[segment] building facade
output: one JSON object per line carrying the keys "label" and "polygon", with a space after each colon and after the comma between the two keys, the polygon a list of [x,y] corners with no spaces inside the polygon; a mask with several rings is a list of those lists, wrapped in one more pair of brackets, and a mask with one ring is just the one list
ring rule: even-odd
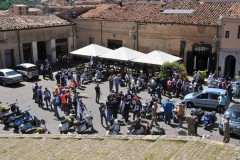
{"label": "building facade", "polygon": [[221,20],[222,26],[221,34],[222,34],[220,41],[220,56],[219,60],[218,69],[220,75],[223,76],[229,75],[233,77],[238,76],[240,75],[240,4],[238,3],[230,9],[228,13],[224,16],[223,16]]}
{"label": "building facade", "polygon": [[[47,58],[52,62],[56,62],[56,58],[60,55],[67,54],[71,51],[75,49],[74,43],[74,26],[70,23],[55,16],[25,16],[21,17],[0,17],[0,21],[6,22],[1,25],[0,36],[0,64],[1,68],[11,68],[20,63],[29,62],[37,64],[37,62],[42,61]],[[16,22],[11,24],[10,22]]]}
{"label": "building facade", "polygon": [[[155,4],[122,4],[118,5],[114,4],[103,4],[79,16],[76,22],[76,32],[77,48],[85,46],[91,43],[95,43],[113,49],[123,46],[143,52],[148,53],[154,50],[160,50],[183,58],[189,73],[191,73],[195,70],[208,70],[213,72],[216,70],[218,55],[218,47],[212,37],[220,37],[220,32],[221,28],[220,23],[219,16],[225,14],[234,3],[182,3]],[[200,13],[205,12],[205,14]]]}

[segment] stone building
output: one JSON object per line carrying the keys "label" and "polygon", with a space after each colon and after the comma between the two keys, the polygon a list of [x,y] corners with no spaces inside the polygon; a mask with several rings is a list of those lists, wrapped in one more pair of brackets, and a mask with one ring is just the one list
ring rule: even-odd
{"label": "stone building", "polygon": [[56,16],[22,16],[4,17],[0,17],[0,21],[4,23],[0,23],[0,68],[10,68],[17,64],[25,62],[29,62],[36,63],[47,58],[52,62],[56,62],[56,57],[61,54],[67,54],[71,51],[75,49],[74,43],[74,27],[71,23]]}
{"label": "stone building", "polygon": [[219,75],[221,76],[225,76],[228,74],[232,76],[233,77],[240,75],[240,3],[237,3],[237,4],[233,6],[225,16],[222,16],[221,21],[222,27],[221,31],[222,35],[220,39],[220,51],[218,67]]}
{"label": "stone building", "polygon": [[218,54],[217,55],[218,47],[216,44],[214,37],[218,38],[221,34],[221,29],[220,16],[225,14],[236,2],[216,3],[179,2],[177,3],[132,3],[104,4],[100,5],[79,16],[76,20],[76,33],[77,49],[92,43],[99,44],[106,47],[114,49],[123,46],[143,52],[148,53],[154,50],[160,50],[183,58],[189,73],[191,73],[195,70],[205,70],[214,71],[216,70]]}

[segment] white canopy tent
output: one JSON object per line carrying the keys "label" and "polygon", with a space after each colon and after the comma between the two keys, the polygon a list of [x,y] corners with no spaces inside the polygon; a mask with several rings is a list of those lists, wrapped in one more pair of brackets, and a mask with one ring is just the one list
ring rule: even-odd
{"label": "white canopy tent", "polygon": [[125,47],[120,47],[122,48],[119,48],[115,50],[113,50],[99,57],[102,57],[100,58],[113,59],[118,60],[127,61],[137,58],[144,55],[144,53],[133,50]]}
{"label": "white canopy tent", "polygon": [[167,53],[160,51],[156,50],[154,51],[153,51],[140,57],[133,60],[132,60],[133,62],[144,63],[157,65],[161,65],[165,62],[174,62],[182,59],[180,58]]}
{"label": "white canopy tent", "polygon": [[89,56],[94,57],[103,55],[113,50],[96,44],[91,44],[89,45],[74,51],[70,52],[70,54],[84,56]]}

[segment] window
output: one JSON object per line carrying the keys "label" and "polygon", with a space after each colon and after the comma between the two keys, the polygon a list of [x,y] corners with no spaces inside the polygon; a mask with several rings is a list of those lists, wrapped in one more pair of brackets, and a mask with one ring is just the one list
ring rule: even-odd
{"label": "window", "polygon": [[0,76],[4,76],[4,73],[2,72],[0,72]]}
{"label": "window", "polygon": [[240,25],[238,28],[238,37],[236,38],[240,38]]}
{"label": "window", "polygon": [[89,39],[89,44],[93,44],[94,42],[94,38],[90,36]]}
{"label": "window", "polygon": [[219,95],[217,94],[210,94],[210,99],[214,100],[218,100]]}
{"label": "window", "polygon": [[200,99],[208,99],[208,93],[204,93],[199,95],[195,98]]}
{"label": "window", "polygon": [[230,31],[226,31],[225,34],[225,38],[229,38]]}

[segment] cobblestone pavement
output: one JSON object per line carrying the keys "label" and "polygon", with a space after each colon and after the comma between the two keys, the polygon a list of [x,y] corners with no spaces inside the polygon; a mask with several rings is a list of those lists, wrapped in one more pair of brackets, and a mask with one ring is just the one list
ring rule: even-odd
{"label": "cobblestone pavement", "polygon": [[[32,85],[34,81],[31,82],[23,82],[19,85],[9,86],[6,87],[0,86],[0,100],[4,104],[7,102],[12,102],[17,99],[19,103],[20,108],[25,109],[31,109],[30,112],[32,114],[36,114],[40,118],[46,119],[47,127],[53,134],[58,132],[58,125],[60,122],[52,115],[55,113],[39,108],[38,106],[32,99]],[[85,84],[79,92],[83,98],[83,103],[85,103],[88,111],[91,111],[94,117],[93,122],[95,131],[94,134],[105,135],[106,129],[101,126],[99,110],[98,109],[99,105],[95,103],[95,92],[94,87],[97,85],[94,83],[88,83],[90,84]],[[198,129],[198,133],[201,137],[204,134],[211,135],[211,139],[215,140],[222,141],[223,136],[219,135],[218,130],[218,124],[221,119],[220,115],[216,115],[218,119],[215,125],[213,125],[206,130],[205,131],[201,125]],[[165,128],[167,135],[177,135],[177,124],[172,123],[172,126],[166,125],[161,121],[158,123]],[[56,81],[48,80],[43,80],[41,76],[38,82],[43,88],[48,87],[52,92],[56,84]],[[105,102],[107,96],[109,92],[108,82],[100,83],[100,89],[101,87],[102,94],[100,98],[100,102]],[[141,98],[142,102],[146,100],[151,98],[147,91],[143,91],[138,94]],[[13,128],[7,131],[2,129],[4,125],[0,124],[0,133],[13,133]],[[239,139],[234,137],[230,139],[230,143],[234,144],[239,145]],[[127,132],[126,126],[121,126],[121,134],[126,134]],[[126,93],[126,88],[120,87],[120,91],[123,91],[123,93]],[[189,114],[190,109],[187,109],[186,114]],[[132,120],[132,115],[130,112],[130,116],[129,120]],[[59,115],[64,116],[61,110]],[[163,102],[166,98],[164,95],[162,100]],[[180,99],[175,99],[176,102],[180,101]],[[183,127],[186,127],[186,124],[184,122]],[[118,118],[121,118],[120,114]]]}

